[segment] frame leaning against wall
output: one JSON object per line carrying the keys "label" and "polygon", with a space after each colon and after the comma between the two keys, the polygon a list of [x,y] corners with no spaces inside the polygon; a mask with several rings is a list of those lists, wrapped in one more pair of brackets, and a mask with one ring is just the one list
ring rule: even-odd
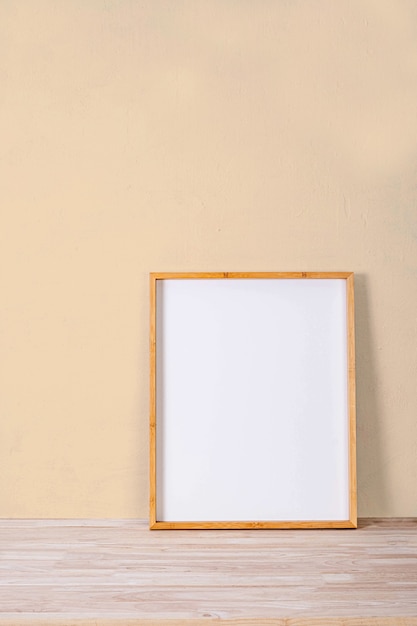
{"label": "frame leaning against wall", "polygon": [[357,528],[354,302],[353,272],[217,272],[213,273],[151,273],[150,278],[150,529]]}

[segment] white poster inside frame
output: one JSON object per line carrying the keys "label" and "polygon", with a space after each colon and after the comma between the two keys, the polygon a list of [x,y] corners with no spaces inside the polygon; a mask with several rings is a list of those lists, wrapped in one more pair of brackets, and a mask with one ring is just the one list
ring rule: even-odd
{"label": "white poster inside frame", "polygon": [[164,529],[199,528],[356,528],[354,313],[353,308],[353,274],[349,272],[315,273],[151,273],[151,306],[150,527]]}

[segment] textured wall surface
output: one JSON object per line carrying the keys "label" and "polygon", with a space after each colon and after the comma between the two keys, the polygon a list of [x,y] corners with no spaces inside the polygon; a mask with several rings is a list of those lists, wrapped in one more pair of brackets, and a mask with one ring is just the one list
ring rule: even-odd
{"label": "textured wall surface", "polygon": [[245,0],[3,0],[0,4],[1,322],[0,517],[146,517],[148,489],[148,272],[153,271],[227,271],[346,270],[356,272],[359,516],[417,516],[417,184],[417,2],[405,0],[303,0],[299,1]]}

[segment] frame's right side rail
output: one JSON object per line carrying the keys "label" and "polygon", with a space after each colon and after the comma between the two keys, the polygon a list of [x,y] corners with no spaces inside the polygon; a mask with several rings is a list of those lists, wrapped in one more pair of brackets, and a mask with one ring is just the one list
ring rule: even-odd
{"label": "frame's right side rail", "polygon": [[347,296],[347,328],[348,374],[348,404],[349,426],[349,487],[350,509],[350,520],[355,527],[357,527],[357,488],[356,465],[356,390],[355,367],[355,337],[354,314],[354,274],[352,273],[346,278]]}

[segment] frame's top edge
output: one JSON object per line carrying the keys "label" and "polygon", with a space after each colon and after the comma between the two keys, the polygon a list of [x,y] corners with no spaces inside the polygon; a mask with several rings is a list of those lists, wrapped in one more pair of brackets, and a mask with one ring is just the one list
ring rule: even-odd
{"label": "frame's top edge", "polygon": [[354,276],[354,272],[338,272],[333,272],[151,272],[150,277],[155,280],[172,279],[222,279],[226,278],[233,279],[256,278],[263,279],[281,278],[300,279],[304,278],[311,279],[347,279]]}

